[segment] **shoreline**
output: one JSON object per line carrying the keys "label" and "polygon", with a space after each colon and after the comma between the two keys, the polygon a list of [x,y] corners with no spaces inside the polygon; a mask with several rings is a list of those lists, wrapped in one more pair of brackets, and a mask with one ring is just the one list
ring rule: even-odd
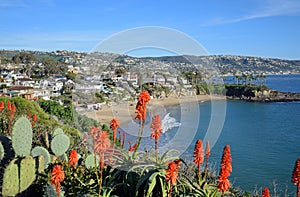
{"label": "shoreline", "polygon": [[[126,127],[129,121],[134,120],[135,116],[135,110],[136,102],[128,102],[124,103],[108,105],[103,105],[101,110],[97,110],[89,111],[82,113],[88,117],[94,119],[102,124],[110,125],[111,119],[116,118],[120,121],[120,126]],[[203,101],[218,100],[227,100],[226,96],[204,95],[199,95],[195,96],[173,97],[171,97],[160,99],[151,99],[147,105],[147,112],[153,115],[158,114],[165,111],[169,107],[176,106],[189,103],[191,104],[196,103]]]}

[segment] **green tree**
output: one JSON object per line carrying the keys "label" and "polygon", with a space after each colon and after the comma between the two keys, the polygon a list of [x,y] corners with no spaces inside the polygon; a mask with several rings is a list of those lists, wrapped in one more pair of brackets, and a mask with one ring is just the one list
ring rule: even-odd
{"label": "green tree", "polygon": [[38,61],[35,55],[30,53],[25,52],[21,52],[21,53],[16,55],[12,57],[12,61],[17,64],[23,63],[22,72],[24,73],[28,76],[30,77],[32,75],[33,71],[33,67]]}

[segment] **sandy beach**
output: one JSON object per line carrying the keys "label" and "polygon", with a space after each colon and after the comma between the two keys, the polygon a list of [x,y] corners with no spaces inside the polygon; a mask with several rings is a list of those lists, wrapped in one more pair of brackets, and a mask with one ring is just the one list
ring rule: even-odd
{"label": "sandy beach", "polygon": [[[129,102],[125,103],[107,105],[103,105],[101,110],[97,110],[86,112],[83,114],[98,121],[103,124],[109,125],[112,118],[117,118],[120,122],[121,126],[125,126],[129,122],[135,118],[135,110],[136,102]],[[160,99],[151,99],[147,106],[147,111],[152,115],[158,114],[164,112],[167,107],[179,105],[184,105],[188,104],[195,105],[199,102],[202,101],[214,100],[227,99],[222,96],[200,95],[197,96],[172,97]]]}

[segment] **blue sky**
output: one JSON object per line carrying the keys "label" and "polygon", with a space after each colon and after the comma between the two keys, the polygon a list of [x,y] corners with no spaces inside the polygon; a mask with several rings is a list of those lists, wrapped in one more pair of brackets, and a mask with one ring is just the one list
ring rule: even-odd
{"label": "blue sky", "polygon": [[0,0],[0,49],[21,49],[51,51],[64,49],[89,52],[102,41],[111,35],[127,29],[145,26],[160,26],[175,29],[188,35],[197,41],[212,55],[222,54],[256,56],[292,59],[300,59],[300,0],[214,0],[206,1],[202,0],[178,1],[163,0],[159,1],[129,0],[120,1],[110,0],[88,0],[84,1],[56,0]]}

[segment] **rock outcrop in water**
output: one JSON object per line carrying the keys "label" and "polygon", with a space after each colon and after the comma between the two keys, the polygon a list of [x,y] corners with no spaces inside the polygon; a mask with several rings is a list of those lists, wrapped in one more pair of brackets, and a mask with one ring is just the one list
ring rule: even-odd
{"label": "rock outcrop in water", "polygon": [[251,97],[250,101],[263,102],[287,102],[296,101],[300,101],[300,93],[284,92],[277,91],[271,90],[270,90],[265,94],[261,94],[261,92],[257,92],[254,97]]}
{"label": "rock outcrop in water", "polygon": [[226,85],[226,95],[228,99],[235,100],[242,100],[256,102],[285,102],[300,101],[300,92],[298,93],[286,92],[282,92],[274,90],[271,90],[266,87],[253,86],[245,85]]}

